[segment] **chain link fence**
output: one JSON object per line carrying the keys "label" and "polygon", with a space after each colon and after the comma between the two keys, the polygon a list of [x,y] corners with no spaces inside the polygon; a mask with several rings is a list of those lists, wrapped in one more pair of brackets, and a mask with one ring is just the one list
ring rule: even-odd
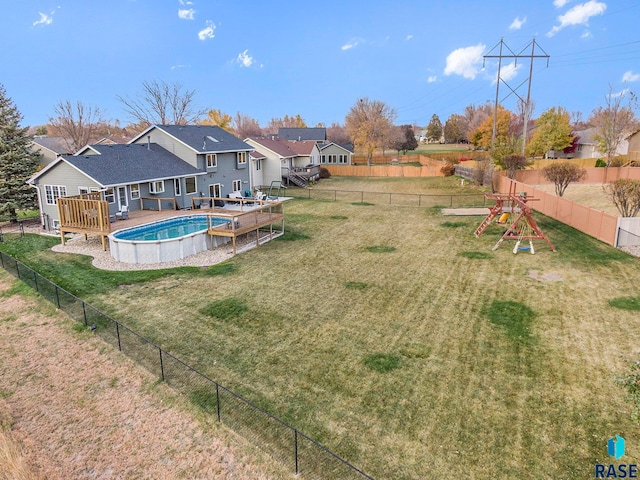
{"label": "chain link fence", "polygon": [[361,480],[373,478],[293,427],[198,371],[139,334],[75,296],[9,255],[0,251],[0,264],[6,271],[30,286],[76,321],[82,323],[107,342],[148,370],[182,394],[201,409],[268,452],[275,458],[291,468],[295,475],[305,479]]}

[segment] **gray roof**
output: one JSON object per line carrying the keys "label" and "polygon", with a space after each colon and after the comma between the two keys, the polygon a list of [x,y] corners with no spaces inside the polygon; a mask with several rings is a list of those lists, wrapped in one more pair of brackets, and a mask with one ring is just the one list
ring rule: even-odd
{"label": "gray roof", "polygon": [[289,128],[281,127],[278,131],[278,137],[286,140],[299,141],[307,140],[318,141],[326,141],[326,128],[322,127],[306,128]]}
{"label": "gray roof", "polygon": [[136,144],[92,145],[91,147],[101,154],[98,155],[63,156],[65,160],[104,186],[127,184],[185,176],[202,174],[202,172],[155,143],[149,144]]}
{"label": "gray roof", "polygon": [[244,151],[249,151],[254,149],[232,134],[217,126],[199,125],[155,125],[155,127],[164,131],[181,141],[200,153],[213,152]]}
{"label": "gray roof", "polygon": [[54,152],[61,155],[74,153],[69,149],[64,138],[62,137],[57,137],[33,136],[33,142]]}

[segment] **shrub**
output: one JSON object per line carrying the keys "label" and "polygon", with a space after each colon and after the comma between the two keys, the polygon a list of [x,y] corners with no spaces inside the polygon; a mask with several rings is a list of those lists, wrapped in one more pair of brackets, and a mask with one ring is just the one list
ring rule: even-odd
{"label": "shrub", "polygon": [[595,167],[606,167],[606,163],[605,161],[601,159],[597,159],[595,165]]}
{"label": "shrub", "polygon": [[443,175],[446,176],[453,176],[455,173],[455,165],[451,164],[452,163],[448,163],[444,165],[443,165],[440,170]]}
{"label": "shrub", "polygon": [[320,179],[327,179],[331,177],[331,175],[329,171],[326,167],[320,167]]}

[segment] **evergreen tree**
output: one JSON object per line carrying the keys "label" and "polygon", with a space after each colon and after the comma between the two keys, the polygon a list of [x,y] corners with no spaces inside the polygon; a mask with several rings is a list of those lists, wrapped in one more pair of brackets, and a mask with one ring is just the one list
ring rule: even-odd
{"label": "evergreen tree", "polygon": [[439,142],[443,134],[443,128],[442,123],[439,118],[437,114],[433,114],[431,119],[427,127],[426,135],[429,142]]}
{"label": "evergreen tree", "polygon": [[27,135],[27,128],[19,127],[22,117],[10,98],[6,94],[4,86],[0,84],[0,213],[8,215],[11,221],[17,221],[17,214],[16,209],[33,208],[37,207],[37,197],[35,189],[26,184],[26,180],[35,172],[39,164],[41,155],[30,151],[29,145],[32,138]]}

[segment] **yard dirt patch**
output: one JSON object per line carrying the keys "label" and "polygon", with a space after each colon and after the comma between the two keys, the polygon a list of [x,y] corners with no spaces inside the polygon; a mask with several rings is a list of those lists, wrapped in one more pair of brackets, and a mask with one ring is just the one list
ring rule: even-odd
{"label": "yard dirt patch", "polygon": [[[0,434],[21,451],[22,461],[28,465],[33,479],[45,478],[50,480],[75,478],[94,479],[171,479],[175,478],[228,479],[288,478],[292,473],[275,464],[260,451],[201,413],[173,391],[89,332],[75,332],[74,322],[40,298],[6,294],[11,278],[0,271],[0,421]],[[11,465],[0,465],[0,471],[10,470]]]}

